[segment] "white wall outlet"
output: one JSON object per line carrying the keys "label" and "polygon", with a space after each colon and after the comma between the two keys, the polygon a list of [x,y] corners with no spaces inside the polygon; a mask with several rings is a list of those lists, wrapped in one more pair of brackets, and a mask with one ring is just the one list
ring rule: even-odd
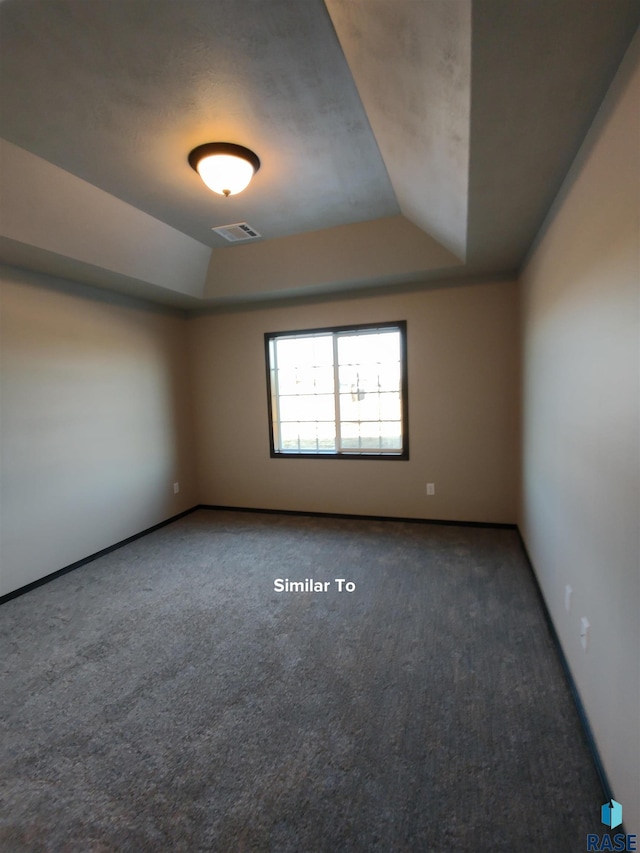
{"label": "white wall outlet", "polygon": [[433,483],[427,483],[426,486],[426,495],[431,496],[435,495],[435,484]]}
{"label": "white wall outlet", "polygon": [[180,487],[179,482],[175,482],[173,485],[173,490],[174,494],[178,494],[180,490]]}
{"label": "white wall outlet", "polygon": [[570,585],[565,585],[564,601],[565,609],[568,613],[571,608],[571,603],[573,590]]}
{"label": "white wall outlet", "polygon": [[589,643],[590,630],[591,626],[589,620],[585,617],[581,617],[580,637],[582,648],[586,651],[588,647]]}

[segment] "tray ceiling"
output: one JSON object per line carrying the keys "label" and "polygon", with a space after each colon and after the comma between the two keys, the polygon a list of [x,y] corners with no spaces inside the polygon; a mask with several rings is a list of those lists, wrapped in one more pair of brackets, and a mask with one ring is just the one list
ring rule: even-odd
{"label": "tray ceiling", "polygon": [[[0,5],[0,91],[3,203],[0,222],[0,260],[191,308],[472,275],[513,271],[521,264],[640,21],[640,6],[633,0],[456,0],[108,0],[5,0]],[[189,151],[200,143],[217,140],[237,142],[256,150],[263,165],[246,192],[226,200],[209,192],[186,162]],[[238,222],[249,222],[263,237],[251,245],[230,245],[210,229]]]}

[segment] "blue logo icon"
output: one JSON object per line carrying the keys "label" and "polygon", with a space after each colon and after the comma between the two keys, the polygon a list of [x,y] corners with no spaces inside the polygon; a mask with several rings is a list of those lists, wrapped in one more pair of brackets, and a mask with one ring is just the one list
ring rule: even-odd
{"label": "blue logo icon", "polygon": [[605,825],[612,829],[618,826],[622,823],[622,805],[618,802],[612,799],[601,807],[601,822]]}

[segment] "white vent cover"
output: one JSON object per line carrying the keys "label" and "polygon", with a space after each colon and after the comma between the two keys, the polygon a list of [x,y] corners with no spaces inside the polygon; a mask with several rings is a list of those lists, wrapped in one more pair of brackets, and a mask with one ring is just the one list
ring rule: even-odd
{"label": "white vent cover", "polygon": [[254,229],[245,222],[223,226],[213,227],[211,230],[225,239],[230,242],[245,241],[258,239],[262,236]]}

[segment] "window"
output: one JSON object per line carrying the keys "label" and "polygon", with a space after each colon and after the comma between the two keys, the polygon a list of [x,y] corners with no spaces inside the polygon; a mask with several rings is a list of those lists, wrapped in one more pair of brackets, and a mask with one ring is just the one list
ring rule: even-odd
{"label": "window", "polygon": [[271,451],[273,457],[303,457],[408,459],[408,421],[406,347],[406,321],[295,332],[271,333],[265,334]]}

